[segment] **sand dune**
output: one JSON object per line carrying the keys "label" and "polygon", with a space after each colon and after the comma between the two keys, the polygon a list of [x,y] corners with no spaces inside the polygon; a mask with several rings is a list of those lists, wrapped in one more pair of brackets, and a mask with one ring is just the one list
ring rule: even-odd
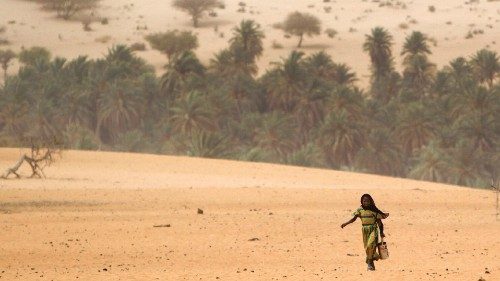
{"label": "sand dune", "polygon": [[[1,223],[0,264],[0,278],[6,280],[173,280],[477,280],[499,280],[500,221],[495,221],[494,193],[490,191],[362,174],[266,164],[165,156],[118,153],[66,151],[53,166],[46,168],[47,179],[0,180],[0,219]],[[366,192],[372,193],[380,208],[392,214],[385,224],[390,253],[390,260],[377,262],[377,272],[367,272],[365,268],[359,221],[343,230],[339,227],[359,204],[359,196]],[[22,152],[18,149],[1,148],[0,153],[0,171],[13,164]],[[199,207],[205,211],[203,215],[196,214]]]}
{"label": "sand dune", "polygon": [[[93,31],[85,33],[80,22],[67,22],[53,18],[53,14],[41,11],[34,2],[15,0],[2,0],[0,12],[0,24],[7,27],[6,35],[12,43],[11,48],[18,50],[23,46],[28,47],[36,45],[47,47],[56,55],[72,58],[84,54],[93,58],[102,57],[113,44],[131,44],[137,42],[145,42],[143,38],[148,33],[165,31],[169,29],[194,30],[199,36],[200,48],[196,51],[203,62],[208,63],[213,54],[226,47],[234,26],[244,19],[253,19],[260,23],[266,35],[264,43],[265,51],[259,62],[259,67],[262,74],[272,61],[279,61],[295,48],[298,38],[284,38],[283,32],[272,27],[275,23],[283,21],[288,13],[295,11],[309,12],[320,18],[323,24],[323,29],[334,28],[339,34],[333,39],[323,34],[317,37],[305,39],[303,51],[308,53],[324,50],[333,56],[335,61],[345,63],[351,66],[361,80],[360,85],[366,84],[369,76],[369,56],[361,51],[365,36],[374,26],[386,27],[394,37],[396,62],[399,67],[401,63],[399,56],[405,37],[414,30],[419,30],[429,35],[437,43],[432,48],[431,60],[442,66],[458,56],[470,56],[478,50],[486,47],[499,52],[500,1],[487,1],[469,2],[449,0],[439,1],[434,0],[402,1],[334,0],[326,4],[321,0],[296,1],[280,0],[273,1],[259,0],[242,1],[247,4],[246,13],[237,12],[239,0],[225,0],[226,8],[218,11],[218,18],[204,18],[199,29],[192,29],[189,17],[185,14],[172,8],[169,0],[130,1],[124,0],[103,0],[101,8],[97,12],[99,16],[109,18],[109,24],[103,25],[97,22],[91,25]],[[160,73],[168,60],[154,49],[137,53],[156,67]],[[477,30],[484,32],[469,39],[465,39],[467,32]],[[282,44],[283,49],[272,49],[273,41]],[[108,38],[106,44],[95,41],[104,38]],[[380,8],[381,3],[392,3],[392,7],[387,5]],[[435,12],[429,12],[429,6],[435,6]],[[331,12],[326,12],[325,7],[331,7]]]}

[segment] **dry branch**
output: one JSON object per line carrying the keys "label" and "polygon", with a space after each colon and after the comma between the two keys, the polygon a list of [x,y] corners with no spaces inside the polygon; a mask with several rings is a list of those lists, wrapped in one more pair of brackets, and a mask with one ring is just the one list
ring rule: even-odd
{"label": "dry branch", "polygon": [[23,154],[15,165],[8,169],[2,174],[1,178],[6,179],[13,173],[17,179],[21,177],[17,171],[21,166],[24,161],[30,166],[32,173],[29,178],[37,177],[39,178],[46,177],[43,171],[45,167],[50,166],[55,160],[54,155],[60,152],[58,149],[50,148],[41,148],[38,146],[32,144],[30,156]]}
{"label": "dry branch", "polygon": [[25,159],[26,155],[22,155],[18,161],[13,167],[9,168],[2,174],[1,178],[5,179],[9,177],[10,174],[14,174],[17,178],[20,178],[20,176],[17,172],[17,171],[22,164]]}

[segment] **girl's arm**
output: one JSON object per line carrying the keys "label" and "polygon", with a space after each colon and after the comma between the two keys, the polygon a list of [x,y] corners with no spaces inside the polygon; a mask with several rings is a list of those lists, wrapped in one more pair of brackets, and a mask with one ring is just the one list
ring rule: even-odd
{"label": "girl's arm", "polygon": [[341,227],[342,228],[343,228],[349,224],[353,223],[357,218],[357,216],[354,216],[352,219],[347,222],[342,224]]}

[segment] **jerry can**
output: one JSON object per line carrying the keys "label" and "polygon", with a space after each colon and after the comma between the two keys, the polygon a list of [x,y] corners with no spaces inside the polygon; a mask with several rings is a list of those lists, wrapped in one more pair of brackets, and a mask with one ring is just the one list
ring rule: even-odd
{"label": "jerry can", "polygon": [[380,243],[377,244],[379,253],[380,259],[387,259],[389,256],[388,248],[387,247],[387,243],[382,239]]}

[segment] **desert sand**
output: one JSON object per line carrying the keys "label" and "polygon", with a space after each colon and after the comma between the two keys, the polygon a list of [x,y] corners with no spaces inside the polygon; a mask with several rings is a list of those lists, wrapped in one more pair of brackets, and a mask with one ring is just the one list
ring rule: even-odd
{"label": "desert sand", "polygon": [[[495,194],[491,191],[363,174],[267,164],[166,156],[103,152],[65,151],[56,163],[45,169],[46,179],[18,179],[0,180],[0,279],[7,280],[412,280],[500,280],[500,221],[495,219]],[[378,206],[391,215],[385,222],[390,258],[376,263],[377,272],[366,272],[359,221],[343,229],[339,228],[358,206],[360,196],[367,192],[372,194]],[[15,163],[22,150],[3,147],[0,151],[0,172]],[[204,214],[196,213],[199,207]]]}
{"label": "desert sand", "polygon": [[[321,0],[296,1],[282,0],[269,1],[265,0],[225,0],[226,8],[222,10],[217,10],[218,17],[206,17],[201,20],[201,28],[193,29],[188,15],[171,7],[171,0],[152,0],[144,1],[122,0],[103,0],[101,6],[95,13],[95,18],[109,18],[109,24],[93,23],[91,32],[84,32],[81,22],[56,19],[53,13],[42,11],[38,5],[30,1],[14,0],[0,0],[0,24],[8,27],[5,35],[11,43],[8,47],[18,51],[23,47],[42,46],[47,48],[55,55],[71,58],[81,55],[87,55],[92,58],[102,57],[113,44],[132,44],[138,42],[146,43],[143,37],[149,33],[160,32],[173,29],[192,30],[198,35],[200,46],[195,52],[206,65],[215,53],[227,47],[234,27],[243,19],[252,19],[260,24],[266,36],[264,43],[265,50],[258,62],[261,75],[270,67],[270,62],[280,61],[296,48],[297,38],[285,38],[283,31],[273,28],[273,25],[284,20],[288,13],[295,11],[308,12],[318,17],[322,22],[323,30],[327,28],[335,29],[338,33],[333,39],[324,34],[311,38],[305,38],[304,45],[300,50],[309,53],[323,50],[329,53],[336,62],[348,64],[357,74],[360,86],[365,86],[369,78],[369,56],[361,50],[365,37],[374,26],[381,26],[389,30],[393,37],[395,45],[393,51],[396,64],[401,69],[401,59],[399,55],[406,36],[415,30],[426,33],[433,41],[431,60],[441,67],[458,56],[469,57],[482,48],[488,48],[500,53],[500,1],[412,0],[390,1],[356,0],[335,0],[325,3]],[[163,71],[163,67],[167,62],[167,58],[148,46],[148,50],[137,53],[155,67],[160,75]],[[464,39],[469,31],[482,31],[471,39]],[[245,13],[237,12],[239,2],[246,3]],[[284,47],[280,49],[272,48],[273,42],[280,43]],[[381,2],[389,2],[393,5],[380,7]],[[429,12],[429,6],[435,6],[435,12]],[[16,71],[17,66],[13,66],[11,72]],[[327,12],[329,6],[331,11]]]}

